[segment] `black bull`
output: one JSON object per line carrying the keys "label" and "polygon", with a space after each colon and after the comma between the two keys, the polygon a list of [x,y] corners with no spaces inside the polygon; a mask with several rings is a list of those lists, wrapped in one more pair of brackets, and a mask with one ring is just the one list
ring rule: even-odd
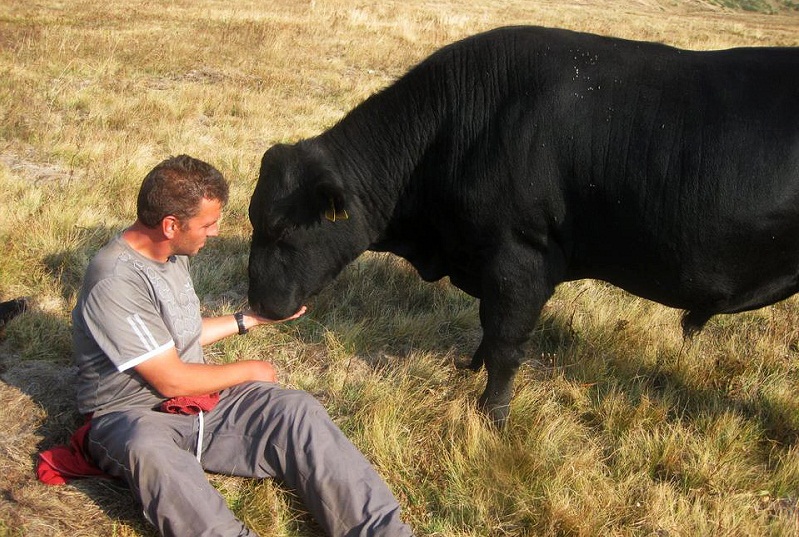
{"label": "black bull", "polygon": [[712,315],[755,309],[789,297],[799,289],[799,48],[749,48],[701,52],[554,29],[519,27],[494,30],[442,48],[384,90],[364,101],[327,132],[293,145],[278,145],[265,152],[249,211],[253,230],[249,266],[251,307],[272,318],[286,318],[365,250],[388,251],[407,259],[426,281],[449,276],[453,284],[479,299],[483,336],[470,365],[475,371],[485,364],[489,378],[479,403],[497,423],[507,418],[514,377],[524,356],[524,346],[545,302],[560,282],[589,277],[607,281],[634,294],[685,311],[683,326],[687,334],[700,329]]}

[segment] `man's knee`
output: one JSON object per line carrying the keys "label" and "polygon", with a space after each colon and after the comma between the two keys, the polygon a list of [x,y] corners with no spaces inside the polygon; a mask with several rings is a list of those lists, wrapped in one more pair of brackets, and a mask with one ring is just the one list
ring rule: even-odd
{"label": "man's knee", "polygon": [[280,398],[280,403],[282,407],[281,412],[296,419],[301,420],[316,417],[322,415],[326,420],[328,417],[327,412],[320,402],[310,394],[304,391],[296,390],[287,390],[285,394]]}

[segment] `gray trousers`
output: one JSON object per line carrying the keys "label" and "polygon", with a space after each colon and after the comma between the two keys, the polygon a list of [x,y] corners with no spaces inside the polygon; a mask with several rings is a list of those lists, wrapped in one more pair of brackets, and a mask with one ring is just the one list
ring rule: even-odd
{"label": "gray trousers", "polygon": [[208,481],[204,471],[229,475],[260,478],[275,478],[298,493],[317,522],[332,536],[360,536],[403,537],[412,535],[410,528],[400,521],[398,504],[387,486],[371,465],[330,419],[324,408],[310,395],[302,391],[286,389],[276,384],[252,382],[223,391],[218,405],[202,417],[203,436],[200,465],[195,454],[198,443],[200,416],[183,416],[142,409],[111,413],[93,419],[87,443],[89,452],[99,467],[109,474],[124,479],[142,504],[145,517],[165,536],[189,537],[254,535],[228,508],[223,497]]}

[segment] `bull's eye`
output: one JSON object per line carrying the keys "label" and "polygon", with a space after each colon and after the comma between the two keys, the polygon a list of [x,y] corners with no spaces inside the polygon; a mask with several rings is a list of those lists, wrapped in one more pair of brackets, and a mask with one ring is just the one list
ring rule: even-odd
{"label": "bull's eye", "polygon": [[274,244],[279,242],[283,240],[287,236],[289,232],[288,228],[284,228],[286,227],[276,230],[268,230],[258,236],[256,240],[259,242],[266,244]]}
{"label": "bull's eye", "polygon": [[283,240],[287,237],[288,233],[288,229],[284,228],[283,228],[273,235],[274,237],[273,242],[279,242]]}

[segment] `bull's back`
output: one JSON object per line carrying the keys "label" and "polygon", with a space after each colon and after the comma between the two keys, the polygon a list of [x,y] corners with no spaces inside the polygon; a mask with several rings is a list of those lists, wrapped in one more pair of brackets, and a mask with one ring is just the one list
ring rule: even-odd
{"label": "bull's back", "polygon": [[717,313],[749,309],[773,302],[796,292],[799,261],[799,87],[793,82],[791,73],[799,72],[799,52],[795,49],[742,49],[714,52],[691,52],[625,42],[613,46],[615,62],[603,65],[601,52],[594,54],[594,65],[582,66],[583,78],[557,124],[567,125],[568,138],[559,137],[562,179],[569,184],[572,266],[573,276],[604,279],[640,295],[679,308]]}
{"label": "bull's back", "polygon": [[370,201],[392,217],[388,223],[376,222],[374,246],[407,256],[430,280],[457,272],[468,287],[478,287],[482,267],[497,241],[520,238],[542,252],[561,251],[567,267],[566,278],[598,277],[658,302],[681,308],[731,311],[766,303],[795,291],[799,250],[797,218],[799,151],[799,87],[793,79],[799,70],[798,49],[738,49],[714,52],[685,51],[658,44],[635,42],[562,30],[522,27],[496,30],[453,44],[432,55],[390,88],[361,105],[327,136],[347,149],[341,158],[364,155],[358,166],[361,176],[375,178],[394,193]]}
{"label": "bull's back", "polygon": [[[736,311],[771,303],[796,291],[799,254],[799,86],[794,79],[799,69],[799,48],[754,48],[704,52],[552,29],[525,27],[504,29],[472,38],[432,58],[432,65],[449,64],[443,73],[452,78],[447,101],[452,109],[452,145],[443,153],[460,155],[453,168],[445,170],[441,197],[456,196],[456,212],[438,215],[450,229],[462,219],[464,228],[517,228],[533,246],[547,252],[559,247],[568,261],[568,278],[592,277],[607,280],[641,296],[688,310]],[[473,209],[476,197],[484,200],[479,210]],[[442,250],[451,240],[442,237]]]}

